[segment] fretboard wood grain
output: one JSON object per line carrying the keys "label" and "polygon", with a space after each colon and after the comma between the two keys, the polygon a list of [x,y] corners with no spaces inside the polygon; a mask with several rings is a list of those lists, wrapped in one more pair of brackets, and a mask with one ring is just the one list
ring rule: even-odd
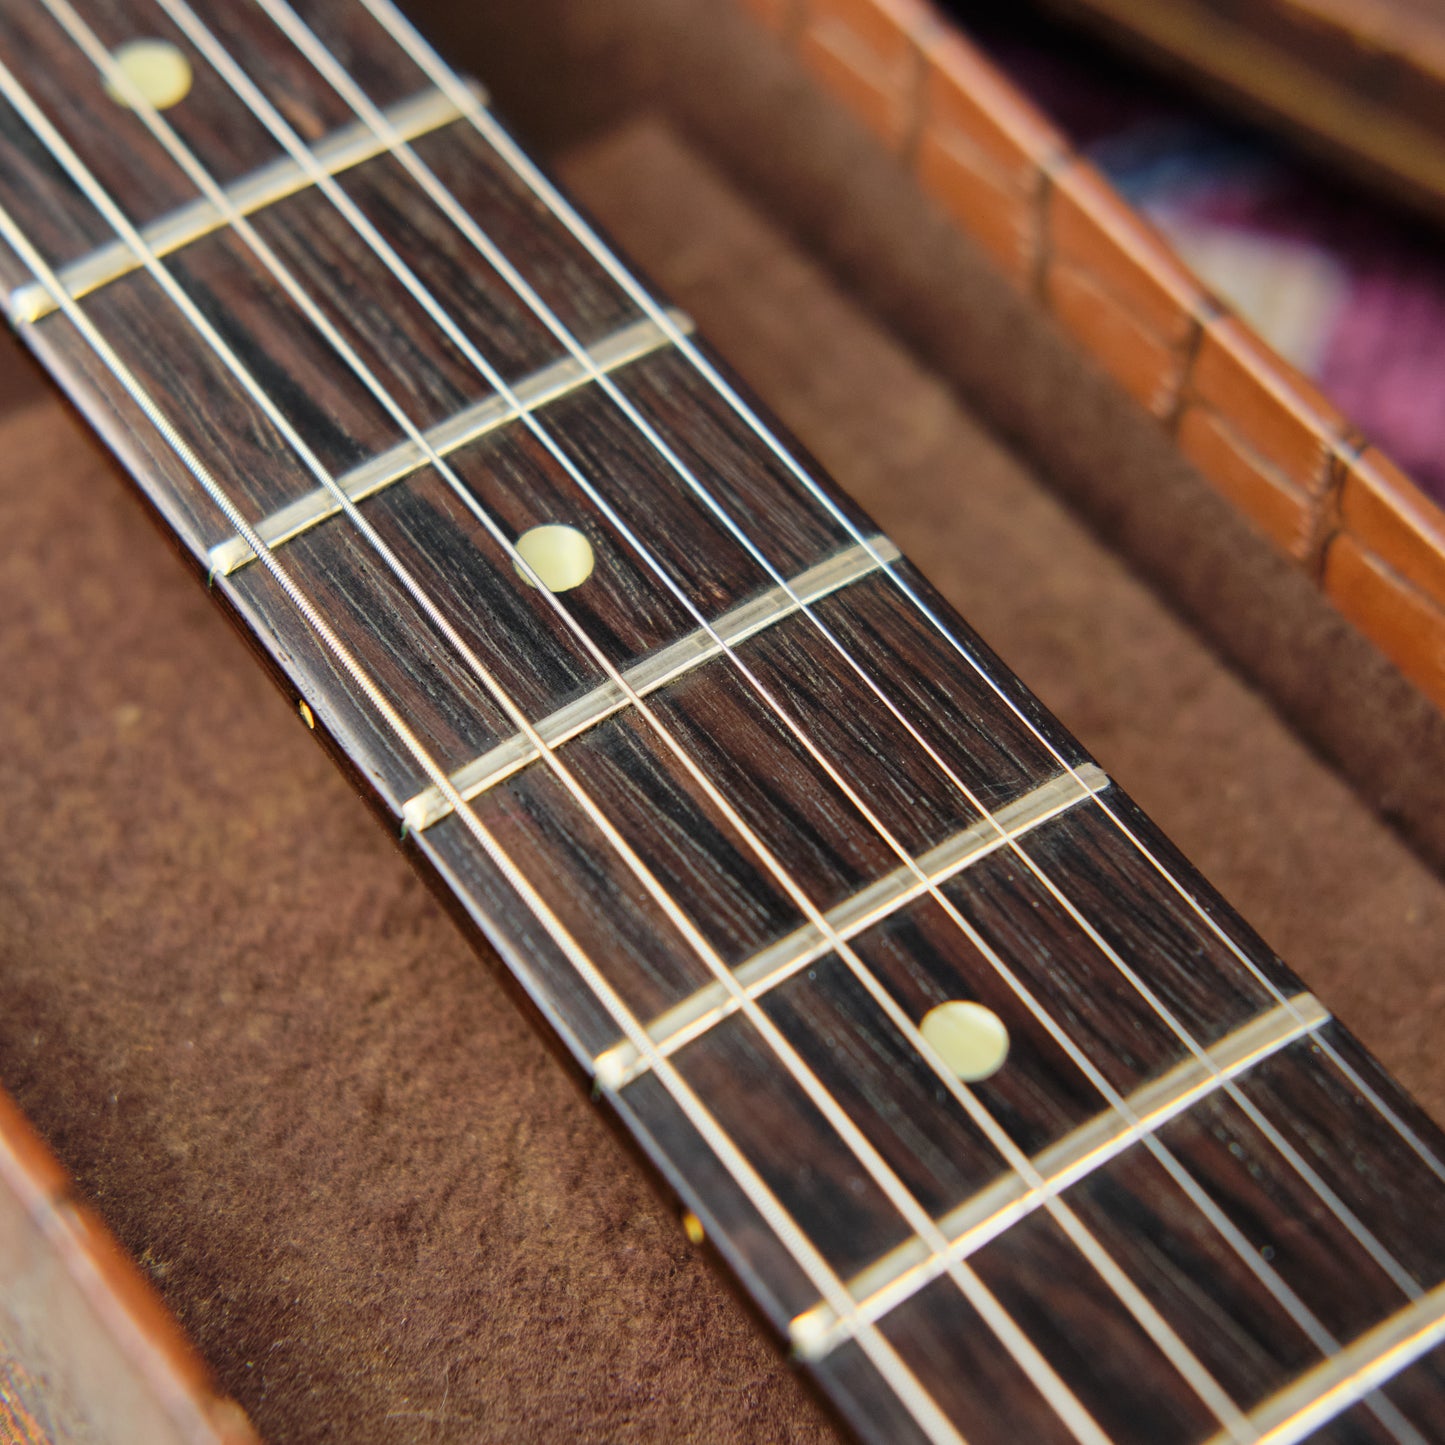
{"label": "fretboard wood grain", "polygon": [[[794,1350],[868,1439],[1163,1441],[1429,1438],[1440,1423],[1445,1143],[1023,687],[711,358],[528,173],[479,102],[354,0],[305,4],[316,41],[370,101],[354,109],[286,37],[286,5],[36,3],[0,17],[0,178],[12,319],[121,457],[154,507],[420,861],[480,930]],[[107,97],[84,37],[107,50],[135,32],[172,39],[193,60],[194,96],[146,125]],[[1008,1054],[996,1074],[961,1080],[919,1026],[949,1000],[981,1003],[1007,1031]],[[555,595],[519,570],[515,542],[537,525],[572,526],[591,547],[591,575]],[[437,94],[457,111],[398,154],[356,151],[352,130]],[[224,224],[192,225],[198,196],[177,144],[222,188]],[[96,260],[117,239],[172,238],[121,266]]]}

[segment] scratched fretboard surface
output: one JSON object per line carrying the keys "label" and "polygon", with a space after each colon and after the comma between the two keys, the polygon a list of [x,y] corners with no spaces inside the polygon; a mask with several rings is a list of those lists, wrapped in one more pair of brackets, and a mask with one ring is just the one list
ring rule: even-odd
{"label": "scratched fretboard surface", "polygon": [[[12,320],[107,439],[291,693],[472,917],[791,1347],[865,1439],[885,1441],[1402,1441],[1445,1439],[1445,1148],[1438,1133],[900,557],[722,373],[689,325],[630,277],[515,148],[474,89],[453,79],[379,0],[188,4],[24,1],[0,13],[0,271]],[[945,1003],[972,1003],[1008,1046],[977,1078],[923,1022]],[[136,38],[162,42],[188,78],[161,111],[116,57]],[[562,528],[581,573],[563,578],[525,544],[542,527]]]}

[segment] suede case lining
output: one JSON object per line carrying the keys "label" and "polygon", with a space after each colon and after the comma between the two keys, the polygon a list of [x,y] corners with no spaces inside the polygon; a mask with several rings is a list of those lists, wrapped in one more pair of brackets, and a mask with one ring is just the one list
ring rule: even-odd
{"label": "suede case lining", "polygon": [[[174,558],[93,442],[57,402],[37,399],[6,419],[0,457],[0,616],[7,689],[0,701],[0,771],[9,822],[0,849],[0,1082],[15,1095],[270,1441],[827,1440],[837,1430],[680,1229],[675,1215],[514,1007]],[[1428,1109],[1445,1105],[1445,1078],[1433,1027],[1445,990],[1434,962],[1445,923],[1442,883],[1280,715],[1058,499],[1042,471],[735,189],[674,125],[654,116],[612,128],[562,157],[564,178],[883,527]],[[1030,388],[1023,359],[998,348],[999,387]],[[1070,413],[1091,391],[1054,397],[1060,427],[1088,430]]]}

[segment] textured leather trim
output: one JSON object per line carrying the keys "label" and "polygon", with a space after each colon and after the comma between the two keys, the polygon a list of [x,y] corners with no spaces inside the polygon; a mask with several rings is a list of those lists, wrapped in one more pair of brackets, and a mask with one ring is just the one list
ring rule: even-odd
{"label": "textured leather trim", "polygon": [[71,1180],[4,1091],[0,1089],[0,1387],[0,1437],[49,1445],[71,1438],[148,1439],[159,1445],[261,1445],[240,1406],[217,1393],[208,1369],[162,1301],[98,1216],[73,1198]]}
{"label": "textured leather trim", "polygon": [[[1166,241],[979,50],[921,0],[740,0],[914,173],[922,188],[1021,290],[1035,298],[1098,363],[1172,434],[1184,454],[1278,549],[1313,577],[1334,601],[1437,705],[1444,708],[1445,598],[1445,514],[1385,454],[1364,442],[1330,401],[1202,286]],[[1312,0],[1323,16],[1328,0]]]}

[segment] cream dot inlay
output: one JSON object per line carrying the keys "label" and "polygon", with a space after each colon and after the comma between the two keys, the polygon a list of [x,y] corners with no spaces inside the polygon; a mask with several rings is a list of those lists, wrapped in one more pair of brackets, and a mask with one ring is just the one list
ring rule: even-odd
{"label": "cream dot inlay", "polygon": [[[180,102],[189,92],[193,79],[192,67],[184,53],[172,42],[151,38],[139,38],[125,43],[113,52],[113,59],[144,100],[157,110],[164,110]],[[112,100],[125,107],[130,103],[119,87],[107,80],[106,90]]]}
{"label": "cream dot inlay", "polygon": [[923,1038],[941,1057],[947,1066],[964,1082],[978,1082],[988,1078],[1002,1067],[1009,1050],[1009,1036],[1003,1021],[990,1009],[973,1001],[953,1000],[936,1006],[924,1018],[920,1026]]}
{"label": "cream dot inlay", "polygon": [[[595,560],[592,546],[584,534],[574,527],[558,524],[547,524],[530,529],[519,537],[516,543],[517,553],[533,570],[546,588],[554,593],[569,590],[581,585],[591,575]],[[519,566],[518,571],[531,586],[531,580]]]}

